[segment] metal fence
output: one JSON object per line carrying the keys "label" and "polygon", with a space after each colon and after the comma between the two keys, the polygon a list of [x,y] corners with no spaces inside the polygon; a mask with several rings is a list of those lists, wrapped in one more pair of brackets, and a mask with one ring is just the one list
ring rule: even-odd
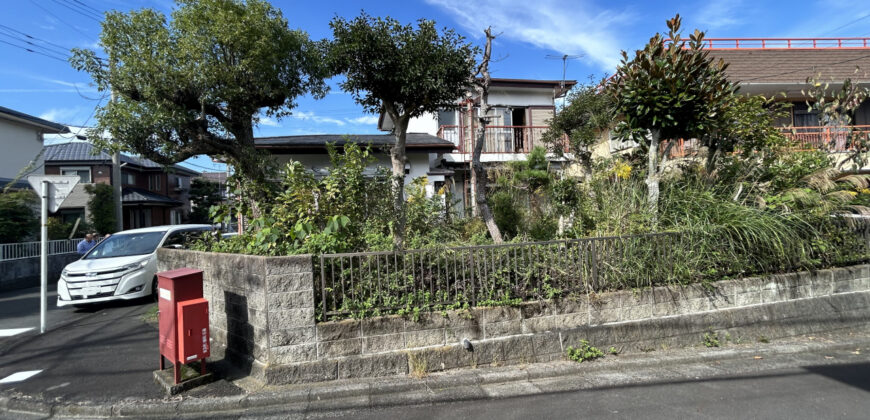
{"label": "metal fence", "polygon": [[315,259],[316,271],[315,289],[318,315],[323,319],[398,313],[426,308],[436,310],[485,305],[513,304],[522,301],[549,299],[604,290],[641,288],[665,284],[683,284],[700,280],[759,273],[773,273],[824,265],[844,265],[867,261],[870,254],[868,229],[855,227],[856,234],[842,239],[837,253],[819,254],[806,244],[795,244],[792,248],[773,249],[766,243],[749,239],[732,230],[701,236],[677,232],[536,242],[397,251],[324,254]]}
{"label": "metal fence", "polygon": [[617,287],[641,287],[671,281],[675,274],[674,260],[668,254],[684,247],[685,235],[677,233],[658,233],[654,234],[446,248],[389,252],[366,252],[319,255],[319,279],[316,283],[319,313],[326,317],[345,316],[349,314],[399,312],[404,308],[422,307],[441,308],[495,304],[556,297],[581,292]]}
{"label": "metal fence", "polygon": [[[0,261],[29,258],[40,256],[40,241],[12,243],[0,244]],[[77,244],[84,238],[76,238],[78,239],[58,240],[53,240],[48,242],[48,254],[51,255],[77,252]]]}

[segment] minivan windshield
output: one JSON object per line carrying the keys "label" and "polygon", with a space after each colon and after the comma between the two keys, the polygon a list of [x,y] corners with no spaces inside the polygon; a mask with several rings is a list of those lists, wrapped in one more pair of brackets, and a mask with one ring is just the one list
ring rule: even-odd
{"label": "minivan windshield", "polygon": [[113,235],[97,244],[83,259],[95,259],[119,257],[150,254],[155,251],[166,231],[150,231],[152,232],[130,233],[119,234]]}

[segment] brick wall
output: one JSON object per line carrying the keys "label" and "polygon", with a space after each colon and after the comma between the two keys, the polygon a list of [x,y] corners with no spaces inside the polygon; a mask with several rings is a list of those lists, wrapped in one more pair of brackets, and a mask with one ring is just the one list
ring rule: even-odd
{"label": "brick wall", "polygon": [[[870,309],[870,269],[868,265],[718,282],[708,286],[696,285],[660,287],[637,291],[617,291],[554,301],[532,302],[512,307],[495,307],[422,314],[418,319],[398,316],[384,316],[358,320],[315,322],[312,265],[311,256],[263,257],[171,250],[159,250],[161,271],[186,266],[204,269],[206,298],[211,301],[214,347],[225,347],[229,354],[252,365],[252,375],[265,382],[275,384],[405,374],[422,360],[429,371],[494,364],[529,363],[562,358],[566,348],[584,337],[600,348],[614,346],[628,352],[668,345],[673,346],[698,344],[703,333],[711,328],[736,335],[764,334],[769,339],[830,329],[864,321]],[[471,341],[474,350],[469,351],[460,344],[463,337]]]}

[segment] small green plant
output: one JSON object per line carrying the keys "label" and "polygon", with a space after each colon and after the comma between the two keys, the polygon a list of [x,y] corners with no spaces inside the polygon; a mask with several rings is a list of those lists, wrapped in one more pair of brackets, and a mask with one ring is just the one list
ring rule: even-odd
{"label": "small green plant", "polygon": [[606,352],[612,355],[617,355],[619,354],[619,350],[613,346],[610,346]]}
{"label": "small green plant", "polygon": [[711,330],[703,334],[703,343],[706,347],[710,348],[715,347],[720,347],[720,342],[719,337],[717,332]]}
{"label": "small green plant", "polygon": [[582,363],[582,362],[595,360],[604,356],[604,352],[597,348],[589,344],[588,340],[580,340],[580,344],[579,347],[568,346],[567,353],[569,359]]}
{"label": "small green plant", "polygon": [[757,341],[760,343],[769,343],[769,338],[763,335],[762,335],[760,336],[759,336]]}

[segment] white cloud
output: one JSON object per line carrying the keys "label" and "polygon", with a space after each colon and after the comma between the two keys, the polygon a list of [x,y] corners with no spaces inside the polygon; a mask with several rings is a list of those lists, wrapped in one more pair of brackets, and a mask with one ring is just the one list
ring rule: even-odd
{"label": "white cloud", "polygon": [[303,111],[294,111],[289,117],[307,121],[312,121],[319,124],[332,124],[340,126],[347,125],[344,121],[334,118],[316,115],[313,111],[309,112]]}
{"label": "white cloud", "polygon": [[259,125],[273,127],[280,127],[280,124],[274,119],[270,117],[262,116],[261,116],[259,120]]}
{"label": "white cloud", "polygon": [[367,116],[363,116],[356,118],[349,118],[345,120],[352,124],[367,125],[378,124],[379,116],[369,115],[365,115]]}
{"label": "white cloud", "polygon": [[551,0],[534,1],[512,0],[486,0],[470,2],[466,0],[425,0],[431,4],[436,5],[452,15],[459,25],[475,35],[481,34],[487,25],[492,25],[493,32],[504,37],[529,43],[538,47],[552,50],[564,54],[583,54],[604,70],[613,70],[620,61],[620,43],[618,37],[620,32],[617,28],[630,23],[630,13],[626,11],[603,10],[587,1],[576,1],[569,5]]}
{"label": "white cloud", "polygon": [[715,1],[707,1],[696,15],[696,20],[703,30],[714,29],[718,29],[741,24],[746,12],[743,2],[738,0],[733,0]]}
{"label": "white cloud", "polygon": [[69,124],[75,121],[82,113],[85,108],[80,106],[65,108],[52,108],[37,116],[42,119],[58,123],[64,123]]}

